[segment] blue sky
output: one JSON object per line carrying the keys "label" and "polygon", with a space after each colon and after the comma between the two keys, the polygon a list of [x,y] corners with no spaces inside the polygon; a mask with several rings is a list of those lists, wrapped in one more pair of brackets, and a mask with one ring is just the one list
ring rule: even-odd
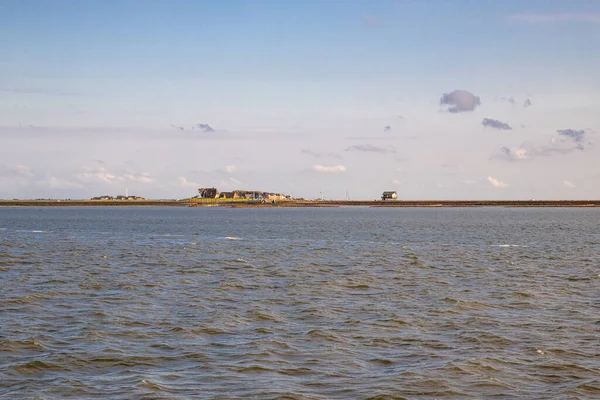
{"label": "blue sky", "polygon": [[[20,1],[0,2],[0,167],[0,198],[27,197],[60,197],[83,198],[106,193],[134,192],[147,197],[188,197],[200,186],[278,191],[311,198],[323,191],[326,197],[376,198],[382,190],[397,190],[402,198],[420,199],[495,198],[600,198],[600,164],[594,140],[600,125],[600,54],[600,4],[596,1],[221,1]],[[480,100],[455,112],[448,111],[460,99],[458,89]],[[192,128],[197,123],[210,124],[214,133]],[[443,94],[449,94],[449,104],[439,104]]]}

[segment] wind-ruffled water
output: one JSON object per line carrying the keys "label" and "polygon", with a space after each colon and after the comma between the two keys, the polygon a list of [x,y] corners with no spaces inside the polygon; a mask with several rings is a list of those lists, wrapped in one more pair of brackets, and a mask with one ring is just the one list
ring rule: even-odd
{"label": "wind-ruffled water", "polygon": [[330,209],[237,209],[213,208],[0,208],[0,399],[229,399],[233,398],[342,399],[600,399],[600,211],[593,209],[406,209],[342,208]]}

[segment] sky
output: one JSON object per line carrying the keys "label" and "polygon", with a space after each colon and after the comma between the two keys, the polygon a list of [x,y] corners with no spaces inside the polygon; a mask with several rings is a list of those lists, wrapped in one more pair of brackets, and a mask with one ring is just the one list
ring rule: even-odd
{"label": "sky", "polygon": [[127,193],[152,198],[176,199],[195,196],[199,187],[216,187],[222,191],[237,189],[277,192],[305,198],[376,199],[384,191],[397,190],[399,199],[600,199],[600,95],[600,2],[593,0],[502,0],[415,0],[343,1],[133,0],[127,1],[3,0],[0,7],[0,198],[86,198]]}

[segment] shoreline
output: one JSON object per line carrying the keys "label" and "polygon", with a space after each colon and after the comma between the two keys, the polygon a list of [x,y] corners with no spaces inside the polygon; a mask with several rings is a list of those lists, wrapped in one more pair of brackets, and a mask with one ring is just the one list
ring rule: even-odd
{"label": "shoreline", "polygon": [[87,200],[0,200],[0,207],[219,207],[242,208],[265,208],[286,207],[290,208],[331,207],[348,207],[355,206],[381,208],[400,207],[410,208],[419,207],[439,207],[443,208],[456,207],[505,207],[528,208],[542,207],[549,208],[582,207],[600,207],[600,200],[388,200],[384,201],[380,200],[298,200],[281,201],[273,203],[263,203],[251,201],[210,201],[205,200],[201,202],[186,200],[135,200],[129,201],[123,200],[119,201]]}

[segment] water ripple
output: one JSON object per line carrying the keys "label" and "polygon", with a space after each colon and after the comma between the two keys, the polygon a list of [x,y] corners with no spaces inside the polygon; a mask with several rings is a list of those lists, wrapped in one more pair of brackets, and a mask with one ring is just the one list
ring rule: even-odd
{"label": "water ripple", "polygon": [[591,209],[197,209],[28,208],[0,211],[0,398],[157,399],[215,398],[306,399],[475,399],[484,398],[513,399],[600,398],[599,333],[599,213]]}

